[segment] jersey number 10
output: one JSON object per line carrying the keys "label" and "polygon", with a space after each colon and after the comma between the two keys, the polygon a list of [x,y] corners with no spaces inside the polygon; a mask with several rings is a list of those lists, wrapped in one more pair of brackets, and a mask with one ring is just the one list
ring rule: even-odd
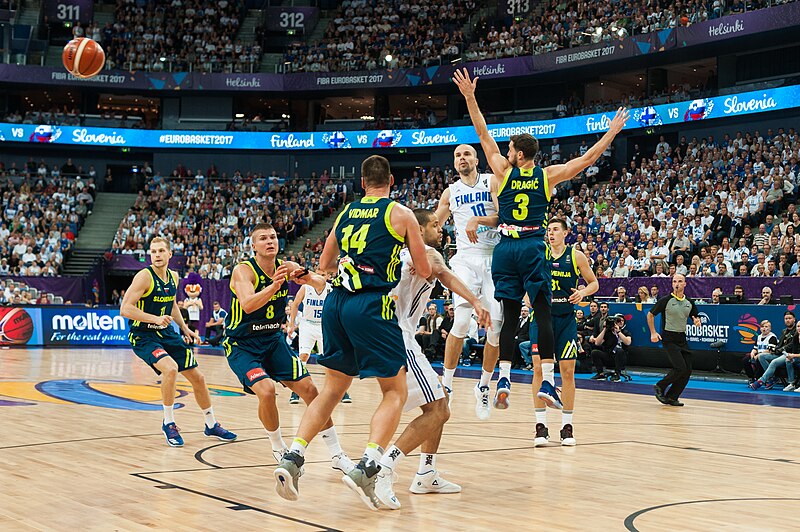
{"label": "jersey number 10", "polygon": [[483,203],[479,203],[471,206],[471,210],[472,210],[474,216],[486,216],[486,211],[485,206]]}

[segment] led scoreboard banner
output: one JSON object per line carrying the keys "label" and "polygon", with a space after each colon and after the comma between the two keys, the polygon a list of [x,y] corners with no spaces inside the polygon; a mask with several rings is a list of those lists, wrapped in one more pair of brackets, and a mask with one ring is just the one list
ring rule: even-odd
{"label": "led scoreboard banner", "polygon": [[[148,148],[180,148],[262,150],[300,150],[368,148],[374,150],[397,148],[443,147],[461,143],[477,144],[479,140],[472,126],[427,129],[275,133],[267,132],[190,131],[180,130],[151,130],[0,123],[0,142],[24,142],[65,145],[110,146]],[[625,130],[631,130],[712,119],[733,117],[800,107],[800,85],[792,86],[632,109]],[[489,125],[490,134],[501,142],[516,134],[529,133],[540,139],[559,138],[603,134],[609,127],[614,112],[609,112],[543,121]]]}

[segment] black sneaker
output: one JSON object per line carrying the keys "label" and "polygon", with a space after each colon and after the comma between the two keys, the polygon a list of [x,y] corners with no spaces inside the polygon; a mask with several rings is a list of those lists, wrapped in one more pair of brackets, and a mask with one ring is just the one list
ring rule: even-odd
{"label": "black sneaker", "polygon": [[615,374],[611,376],[609,380],[612,382],[620,382],[621,378],[619,374]]}
{"label": "black sneaker", "polygon": [[547,426],[541,423],[537,423],[535,428],[536,432],[534,442],[534,447],[545,445],[549,439],[549,432]]}
{"label": "black sneaker", "polygon": [[573,427],[571,424],[567,424],[560,430],[561,446],[576,446],[576,441],[573,432]]}
{"label": "black sneaker", "polygon": [[604,380],[606,379],[606,375],[603,373],[598,373],[589,378],[592,380]]}
{"label": "black sneaker", "polygon": [[666,404],[673,406],[677,406],[679,407],[684,406],[684,403],[683,403],[678,400],[670,398],[665,399],[667,400]]}
{"label": "black sneaker", "polygon": [[664,390],[656,384],[654,385],[655,395],[656,399],[663,404],[669,404],[667,399],[664,394]]}

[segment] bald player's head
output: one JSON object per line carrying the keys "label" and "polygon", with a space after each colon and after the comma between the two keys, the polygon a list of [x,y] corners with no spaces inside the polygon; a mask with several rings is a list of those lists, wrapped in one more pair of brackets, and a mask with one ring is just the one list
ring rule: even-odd
{"label": "bald player's head", "polygon": [[466,144],[461,144],[456,147],[454,151],[454,167],[460,176],[469,176],[475,173],[478,161],[476,149],[470,145]]}

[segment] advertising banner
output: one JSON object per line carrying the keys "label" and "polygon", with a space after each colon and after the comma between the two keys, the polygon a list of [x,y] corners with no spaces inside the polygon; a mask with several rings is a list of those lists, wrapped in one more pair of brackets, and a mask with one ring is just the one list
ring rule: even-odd
{"label": "advertising banner", "polygon": [[[800,277],[780,277],[768,278],[736,277],[689,277],[687,281],[685,292],[691,298],[709,300],[712,292],[715,288],[720,288],[723,294],[732,295],[736,286],[742,286],[745,298],[753,302],[760,300],[762,288],[767,286],[771,288],[776,299],[781,295],[791,295],[794,300],[800,300]],[[655,285],[658,289],[658,293],[662,296],[671,293],[671,279],[667,277],[640,277],[636,278],[607,278],[599,279],[599,289],[594,297],[611,298],[616,297],[616,289],[620,286],[624,287],[629,297],[635,296],[639,287],[643,286],[649,289]]]}
{"label": "advertising banner", "polygon": [[761,9],[696,23],[686,27],[677,27],[677,44],[682,47],[691,46],[763,32],[800,24],[800,5],[796,1],[782,5],[776,5],[766,9]]}
{"label": "advertising banner", "polygon": [[[759,333],[759,322],[768,319],[772,324],[774,332],[779,335],[783,328],[783,317],[786,307],[779,305],[722,305],[700,304],[698,308],[701,325],[697,326],[690,322],[685,326],[689,348],[700,350],[712,350],[708,345],[720,339],[726,342],[724,350],[730,352],[748,352],[755,344],[755,340]],[[638,347],[658,347],[662,345],[651,343],[646,318],[648,311],[652,308],[653,304],[609,303],[609,314],[621,313],[626,317],[626,326],[632,334],[632,345]],[[656,317],[656,329],[661,332],[661,315]]]}
{"label": "advertising banner", "polygon": [[25,345],[43,345],[43,337],[41,323],[41,312],[39,308],[27,307],[0,307],[0,346]]}
{"label": "advertising banner", "polygon": [[[25,142],[51,144],[153,148],[233,149],[240,150],[294,150],[368,148],[373,150],[395,148],[437,147],[463,143],[478,143],[478,138],[472,126],[405,130],[379,130],[316,132],[250,132],[147,130],[0,123],[0,142]],[[800,85],[632,109],[626,130],[736,116],[800,107]],[[550,120],[489,125],[490,134],[502,143],[514,134],[529,133],[540,139],[561,138],[585,135],[602,135],[609,127],[613,114],[609,112]]]}
{"label": "advertising banner", "polygon": [[115,346],[129,345],[127,320],[120,315],[119,308],[57,307],[41,307],[41,332],[44,345],[82,345]]}

